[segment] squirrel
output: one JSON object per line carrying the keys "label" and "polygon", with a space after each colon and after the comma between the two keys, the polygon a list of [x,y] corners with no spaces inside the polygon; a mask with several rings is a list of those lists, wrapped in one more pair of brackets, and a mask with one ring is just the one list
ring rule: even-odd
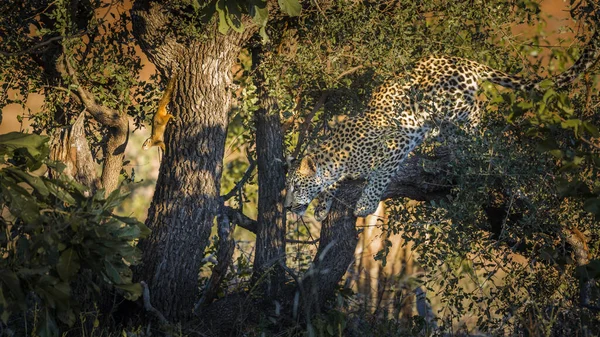
{"label": "squirrel", "polygon": [[165,151],[164,136],[166,126],[170,119],[176,119],[173,115],[168,113],[166,107],[170,101],[175,84],[175,76],[170,79],[170,80],[158,104],[158,108],[153,118],[151,136],[150,138],[146,139],[142,146],[143,150],[147,150],[154,146],[159,146],[163,152]]}

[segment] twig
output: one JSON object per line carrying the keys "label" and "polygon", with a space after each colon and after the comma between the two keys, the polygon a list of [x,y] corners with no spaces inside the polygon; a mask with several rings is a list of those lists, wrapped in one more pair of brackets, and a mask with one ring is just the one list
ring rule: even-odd
{"label": "twig", "polygon": [[[57,36],[50,38],[49,39],[45,41],[35,45],[25,50],[18,52],[11,53],[9,52],[0,51],[0,55],[7,56],[20,56],[26,54],[32,53],[35,50],[45,46],[55,41],[69,38],[73,38],[82,36],[86,33],[85,31],[78,34],[71,36]],[[45,50],[42,50],[38,52],[42,52]]]}
{"label": "twig", "polygon": [[362,65],[358,65],[343,72],[339,74],[336,78],[336,80],[338,80],[340,79],[361,69],[365,67]]}
{"label": "twig", "polygon": [[285,239],[286,243],[290,243],[305,244],[315,244],[319,242],[320,240],[320,238],[315,238],[317,239],[309,240],[305,240],[289,239]]}
{"label": "twig", "polygon": [[580,137],[580,140],[589,145],[597,149],[600,149],[600,145],[596,144],[593,142],[583,137]]}
{"label": "twig", "polygon": [[98,104],[93,94],[83,87],[80,83],[76,73],[69,59],[65,50],[63,53],[63,60],[66,67],[66,70],[76,88],[77,95],[82,102],[82,103],[94,118],[95,119],[104,126],[120,128],[124,128],[128,125],[126,117],[120,114],[118,111],[103,105]]}
{"label": "twig", "polygon": [[162,313],[151,305],[150,298],[149,288],[146,282],[145,281],[141,281],[140,283],[143,289],[143,301],[145,310],[150,312],[154,314],[159,320],[161,324],[166,325],[170,324],[169,323]]}
{"label": "twig", "polygon": [[229,192],[222,196],[221,197],[223,201],[226,201],[232,198],[243,186],[250,178],[253,172],[256,167],[257,163],[255,160],[252,160],[246,171],[243,176]]}
{"label": "twig", "polygon": [[306,137],[309,126],[317,111],[324,105],[325,101],[328,96],[328,92],[326,90],[321,96],[311,111],[308,115],[303,123],[299,132],[299,136],[297,144],[293,152],[292,153],[292,157],[296,158],[300,152]]}
{"label": "twig", "polygon": [[[96,28],[100,25],[95,25],[95,26],[85,29],[74,35],[68,36],[63,36],[61,35],[50,38],[47,40],[34,45],[27,49],[22,51],[16,52],[8,52],[0,51],[0,55],[7,56],[20,56],[26,54],[31,53],[35,50],[45,46],[55,41],[80,37],[91,32],[93,28]],[[114,4],[114,1],[110,1],[112,2],[108,5],[108,9],[102,18],[97,21],[99,22],[104,22],[104,20],[110,12],[111,9]],[[53,1],[55,2],[50,3],[46,8],[39,13],[36,14],[36,16],[44,13],[57,1]],[[38,51],[43,52],[44,50]]]}

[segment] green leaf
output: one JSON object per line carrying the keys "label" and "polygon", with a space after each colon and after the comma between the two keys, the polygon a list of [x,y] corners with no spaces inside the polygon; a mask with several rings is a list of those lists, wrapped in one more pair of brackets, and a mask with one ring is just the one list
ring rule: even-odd
{"label": "green leaf", "polygon": [[20,283],[19,279],[16,274],[12,271],[4,269],[0,269],[0,282],[5,285],[8,290],[10,295],[14,297],[15,301],[23,311],[25,308],[25,299]]}
{"label": "green leaf", "polygon": [[109,261],[105,261],[104,263],[105,269],[105,273],[106,275],[113,284],[123,284],[124,282],[117,268]]}
{"label": "green leaf", "polygon": [[0,135],[0,153],[4,153],[3,149],[8,149],[13,150],[19,148],[26,148],[31,155],[36,156],[41,153],[40,148],[45,143],[48,138],[35,134],[28,134],[20,132],[11,132],[6,134]]}
{"label": "green leaf", "polygon": [[48,184],[47,186],[50,193],[60,200],[69,205],[73,205],[76,204],[76,201],[70,193],[63,188],[55,184]]}
{"label": "green leaf", "polygon": [[18,169],[12,167],[6,169],[6,172],[11,174],[14,178],[18,180],[26,183],[31,186],[34,190],[42,196],[46,198],[49,194],[49,190],[43,180],[39,177],[34,176],[28,173]]}
{"label": "green leaf", "polygon": [[568,120],[561,122],[561,127],[565,129],[571,128],[574,130],[575,136],[579,137],[580,136],[579,132],[579,128],[582,124],[582,121],[578,119],[568,119]]}
{"label": "green leaf", "polygon": [[242,18],[242,14],[240,10],[236,1],[226,1],[226,7],[227,13],[226,17],[228,25],[236,32],[244,32],[244,27],[241,20]]}
{"label": "green leaf", "polygon": [[600,137],[600,133],[597,127],[594,125],[586,121],[582,123],[584,128],[592,137]]}
{"label": "green leaf", "polygon": [[545,93],[543,97],[543,103],[544,101],[547,105],[551,98],[556,95],[556,92],[552,89],[548,89]]}
{"label": "green leaf", "polygon": [[69,248],[61,253],[58,264],[56,266],[57,271],[61,279],[65,281],[70,281],[78,272],[80,268],[79,256],[76,251],[71,248]]}
{"label": "green leaf", "polygon": [[326,326],[327,332],[328,332],[330,336],[334,336],[335,334],[334,328],[331,324],[327,324],[327,328]]}
{"label": "green leaf", "polygon": [[600,198],[590,198],[585,201],[583,206],[584,210],[588,212],[596,215],[600,215]]}
{"label": "green leaf", "polygon": [[219,17],[218,27],[218,31],[223,34],[227,34],[229,27],[226,16],[227,16],[225,5],[225,0],[219,0],[216,7]]}
{"label": "green leaf", "polygon": [[539,81],[539,85],[540,89],[544,90],[544,89],[552,87],[554,84],[554,82],[550,79],[545,79],[540,82]]}
{"label": "green leaf", "polygon": [[298,0],[278,0],[279,5],[282,11],[290,16],[298,16],[300,13],[302,8],[301,7]]}
{"label": "green leaf", "polygon": [[558,159],[562,159],[564,156],[564,152],[559,149],[555,149],[548,152],[553,156]]}
{"label": "green leaf", "polygon": [[558,149],[559,146],[555,140],[550,138],[551,139],[545,139],[537,143],[537,149],[542,152],[547,152],[553,150]]}
{"label": "green leaf", "polygon": [[251,17],[252,16],[253,20],[260,28],[259,33],[263,41],[264,42],[268,42],[269,38],[266,32],[266,27],[268,20],[268,11],[267,7],[260,8],[257,6],[253,6],[250,12]]}
{"label": "green leaf", "polygon": [[141,283],[132,283],[130,284],[116,284],[114,285],[115,287],[126,291],[127,293],[124,295],[126,299],[133,301],[137,300],[141,295],[142,293],[142,288],[140,284]]}
{"label": "green leaf", "polygon": [[32,224],[36,223],[40,216],[39,206],[34,198],[25,190],[20,186],[9,181],[5,180],[1,187],[2,194],[10,203],[9,207],[12,214],[22,218],[27,223]]}
{"label": "green leaf", "polygon": [[39,325],[37,330],[37,334],[41,337],[55,337],[59,336],[59,331],[53,314],[50,309],[46,308],[42,316],[41,321]]}

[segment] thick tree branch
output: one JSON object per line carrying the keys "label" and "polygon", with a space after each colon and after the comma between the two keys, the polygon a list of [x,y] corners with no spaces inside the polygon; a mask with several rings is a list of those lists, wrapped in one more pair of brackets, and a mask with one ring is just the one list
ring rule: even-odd
{"label": "thick tree branch", "polygon": [[250,218],[245,215],[240,211],[228,206],[223,206],[222,209],[223,215],[228,217],[232,223],[237,225],[251,232],[256,234],[258,224],[257,221]]}
{"label": "thick tree branch", "polygon": [[84,130],[85,112],[82,112],[77,118],[74,124],[69,127],[61,129],[51,142],[51,159],[63,162],[67,167],[66,174],[73,176],[75,180],[88,187],[94,192],[98,188],[100,188],[100,182],[97,176],[95,164]]}
{"label": "thick tree branch", "polygon": [[[364,184],[361,180],[345,181],[340,185],[329,213],[322,225],[319,247],[311,268],[304,276],[302,285],[307,297],[304,301],[304,311],[308,313],[318,312],[331,296],[353,259],[358,238],[355,226],[356,218],[353,214],[355,205],[361,195]],[[446,183],[448,179],[444,174],[431,173],[438,168],[441,170],[452,158],[452,152],[447,148],[439,148],[434,151],[434,156],[430,158],[415,155],[404,162],[400,171],[388,186],[383,198],[391,198],[406,197],[419,200],[432,200],[446,195],[451,187]]]}
{"label": "thick tree branch", "polygon": [[[393,177],[384,194],[382,200],[393,198],[405,197],[416,200],[423,201],[435,200],[446,195],[451,187],[447,182],[449,177],[435,172],[444,167],[452,159],[452,153],[450,149],[446,147],[438,147],[434,152],[432,157],[419,156],[415,155],[404,161],[401,165],[402,167],[399,173]],[[347,199],[359,198],[362,191],[364,181],[360,180],[350,180],[344,183],[350,187],[344,190],[344,195],[336,194],[336,198]],[[430,169],[424,168],[426,164]]]}
{"label": "thick tree branch", "polygon": [[63,54],[63,59],[66,71],[76,88],[75,89],[78,96],[86,108],[98,122],[105,126],[110,127],[121,128],[125,125],[127,125],[127,121],[126,117],[115,110],[97,103],[93,94],[90,92],[80,84],[77,74],[72,65],[66,53]]}
{"label": "thick tree branch", "polygon": [[63,53],[57,64],[57,69],[61,74],[69,76],[75,86],[76,95],[87,110],[98,122],[109,130],[104,148],[104,162],[101,179],[103,187],[108,195],[119,186],[119,175],[121,170],[129,134],[129,125],[126,115],[106,106],[97,103],[94,95],[81,84],[77,75],[76,71],[70,61],[65,47],[63,45]]}

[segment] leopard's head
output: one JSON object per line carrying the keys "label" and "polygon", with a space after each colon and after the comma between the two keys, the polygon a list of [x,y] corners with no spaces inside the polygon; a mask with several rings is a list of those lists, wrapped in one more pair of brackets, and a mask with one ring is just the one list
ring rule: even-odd
{"label": "leopard's head", "polygon": [[310,156],[305,156],[298,164],[288,158],[288,166],[290,170],[288,173],[286,186],[287,192],[285,203],[285,207],[289,209],[293,212],[299,215],[303,215],[311,201],[326,187],[322,178],[320,170],[316,162]]}

